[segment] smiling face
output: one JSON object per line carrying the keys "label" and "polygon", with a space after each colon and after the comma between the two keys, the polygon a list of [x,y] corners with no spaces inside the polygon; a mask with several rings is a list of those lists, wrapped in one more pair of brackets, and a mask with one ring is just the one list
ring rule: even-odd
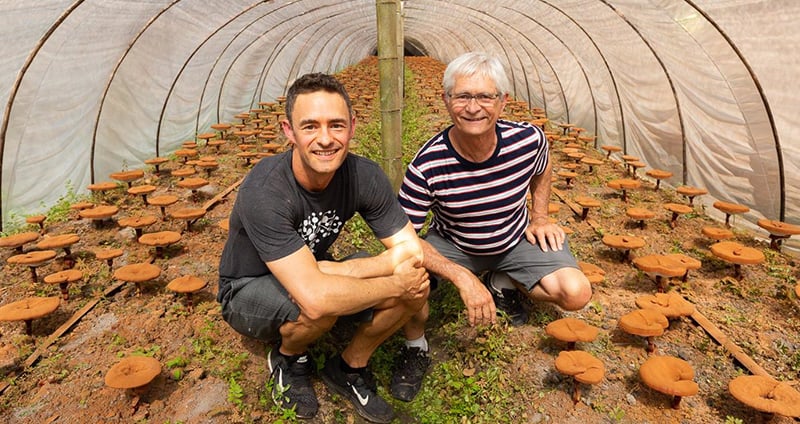
{"label": "smiling face", "polygon": [[291,123],[286,120],[282,120],[282,129],[287,137],[294,145],[292,167],[296,180],[309,191],[320,191],[327,187],[336,171],[344,161],[349,151],[349,143],[354,134],[355,120],[351,115],[343,97],[339,94],[325,91],[318,91],[298,95],[294,104]]}
{"label": "smiling face", "polygon": [[457,75],[451,93],[444,93],[444,100],[458,136],[465,139],[490,137],[494,136],[495,125],[506,103],[506,95],[502,95],[488,104],[480,105],[476,99],[470,99],[464,104],[458,104],[454,97],[463,94],[475,95],[482,94],[494,95],[498,93],[495,83],[488,77],[478,74],[471,75]]}

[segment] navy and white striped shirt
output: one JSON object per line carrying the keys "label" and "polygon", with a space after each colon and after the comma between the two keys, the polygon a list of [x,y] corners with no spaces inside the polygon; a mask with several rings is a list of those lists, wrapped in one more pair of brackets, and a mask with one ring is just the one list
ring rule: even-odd
{"label": "navy and white striped shirt", "polygon": [[503,253],[514,247],[522,238],[529,221],[526,199],[531,178],[542,173],[546,168],[549,156],[549,145],[541,129],[525,122],[514,122],[498,120],[496,127],[498,144],[491,158],[481,163],[473,163],[460,156],[454,149],[448,136],[451,126],[427,141],[421,148],[407,169],[398,197],[403,208],[417,231],[423,227],[428,211],[434,212],[431,227],[466,253],[477,255],[494,255]]}

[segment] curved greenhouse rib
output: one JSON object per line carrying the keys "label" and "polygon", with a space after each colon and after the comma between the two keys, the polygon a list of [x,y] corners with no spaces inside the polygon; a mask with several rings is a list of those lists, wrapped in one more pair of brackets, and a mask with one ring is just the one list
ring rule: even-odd
{"label": "curved greenhouse rib", "polygon": [[[166,12],[182,0],[173,0],[170,4],[165,7],[158,13],[149,19],[146,23],[133,38],[119,59],[111,73],[103,91],[98,108],[97,115],[92,132],[92,136],[90,154],[90,161],[91,167],[90,172],[90,182],[95,183],[95,150],[97,139],[97,132],[105,101],[111,86],[121,66],[136,43],[151,26]],[[159,148],[158,141],[156,141],[155,152],[158,157]]]}
{"label": "curved greenhouse rib", "polygon": [[760,82],[751,66],[739,49],[717,23],[704,11],[697,6],[693,0],[683,0],[706,19],[723,38],[735,53],[742,64],[746,69],[752,81],[756,87],[769,121],[772,134],[775,144],[776,154],[778,162],[780,193],[779,220],[784,222],[785,218],[786,200],[785,171],[784,167],[783,154],[779,137],[771,108]]}
{"label": "curved greenhouse rib", "polygon": [[[2,126],[0,129],[0,187],[2,187],[2,181],[6,135],[14,103],[23,79],[24,79],[28,70],[40,51],[51,36],[60,26],[85,0],[77,0],[66,9],[42,36],[37,43],[26,59],[15,80],[9,95],[4,112]],[[2,190],[0,190],[0,210],[3,210]],[[0,220],[0,231],[3,225],[2,220]]]}
{"label": "curved greenhouse rib", "polygon": [[[615,97],[616,96],[618,111],[620,119],[619,120],[621,127],[621,136],[624,141],[626,138],[626,131],[625,116],[620,97],[619,88],[616,79],[606,58],[602,51],[593,38],[589,35],[588,31],[571,16],[558,7],[554,5],[547,0],[539,0],[543,3],[546,4],[563,15],[563,16],[571,21],[575,26],[581,30],[597,52],[599,56],[602,60],[605,68],[611,80]],[[595,133],[597,132],[598,122],[598,116],[595,112]],[[595,137],[594,147],[597,148],[597,140]]]}
{"label": "curved greenhouse rib", "polygon": [[[687,142],[685,132],[685,126],[682,112],[680,102],[678,98],[674,83],[662,59],[658,56],[648,40],[644,37],[639,29],[621,12],[612,5],[606,0],[599,0],[608,7],[627,24],[635,32],[650,51],[653,57],[658,63],[667,79],[675,102],[677,115],[679,121],[682,144],[682,182],[686,185],[688,169],[686,164],[687,158],[687,151],[686,146]],[[623,139],[623,150],[627,151],[626,145],[628,140]]]}

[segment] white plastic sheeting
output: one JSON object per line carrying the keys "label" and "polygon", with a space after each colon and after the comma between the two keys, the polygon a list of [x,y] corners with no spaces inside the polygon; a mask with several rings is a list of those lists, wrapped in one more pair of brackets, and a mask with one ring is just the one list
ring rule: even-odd
{"label": "white plastic sheeting", "polygon": [[[468,49],[490,51],[504,58],[513,77],[515,97],[545,108],[552,122],[571,122],[598,136],[598,144],[616,144],[653,167],[673,171],[672,185],[688,184],[707,188],[706,204],[718,199],[750,205],[749,221],[762,217],[800,224],[800,190],[796,181],[800,164],[800,98],[797,84],[800,2],[789,0],[544,0],[456,1],[410,0],[404,3],[404,32],[408,45],[446,63]],[[167,154],[216,122],[232,121],[235,114],[281,95],[296,76],[311,71],[336,72],[376,51],[376,3],[368,1],[118,0],[70,1],[0,1],[0,97],[5,103],[0,140],[2,165],[0,203],[4,223],[10,216],[38,212],[62,196],[68,184],[78,191],[120,169],[141,167],[144,159]]]}

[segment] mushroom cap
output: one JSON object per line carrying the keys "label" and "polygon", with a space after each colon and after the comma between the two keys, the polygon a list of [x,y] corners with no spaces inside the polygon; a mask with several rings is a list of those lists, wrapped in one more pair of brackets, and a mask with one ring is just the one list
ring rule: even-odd
{"label": "mushroom cap", "polygon": [[144,215],[146,216],[134,217],[129,217],[123,218],[118,220],[118,224],[123,227],[140,228],[146,227],[155,223],[159,220],[157,217],[150,215]]}
{"label": "mushroom cap", "polygon": [[563,178],[574,178],[578,176],[579,175],[575,172],[569,171],[559,171],[558,170],[557,175]]}
{"label": "mushroom cap", "polygon": [[604,365],[601,361],[587,352],[583,351],[561,351],[555,361],[555,367],[560,373],[574,377],[578,381],[585,384],[596,384],[603,380],[604,372]]}
{"label": "mushroom cap", "polygon": [[773,413],[788,417],[800,417],[800,393],[787,383],[777,381],[769,377],[757,375],[743,375],[729,381],[729,391],[735,398],[743,403],[760,411]]}
{"label": "mushroom cap", "polygon": [[126,193],[133,195],[137,195],[148,194],[153,192],[156,191],[157,187],[153,185],[138,185],[140,186],[135,186],[128,189]]}
{"label": "mushroom cap", "polygon": [[204,280],[194,276],[186,275],[173,279],[167,286],[168,289],[179,293],[192,293],[200,290],[204,288],[208,283]]}
{"label": "mushroom cap", "polygon": [[170,173],[172,176],[179,177],[186,177],[192,175],[194,175],[197,171],[192,167],[182,167],[184,168],[179,168],[171,171]]}
{"label": "mushroom cap", "polygon": [[155,265],[148,263],[137,263],[123,266],[117,269],[114,273],[115,278],[122,281],[133,282],[143,282],[152,280],[158,277],[161,272],[161,268]]}
{"label": "mushroom cap", "polygon": [[649,210],[645,208],[633,207],[626,210],[626,215],[633,219],[639,220],[650,219],[655,217],[655,212]]}
{"label": "mushroom cap", "polygon": [[142,170],[130,170],[126,171],[116,172],[109,175],[110,178],[116,180],[125,182],[129,182],[134,181],[143,177],[145,172]]}
{"label": "mushroom cap", "polygon": [[620,189],[633,189],[640,188],[641,184],[640,180],[632,179],[615,179],[607,182],[607,186],[610,188],[619,190]]}
{"label": "mushroom cap", "polygon": [[26,223],[35,224],[39,224],[43,222],[44,222],[47,217],[46,215],[34,215],[26,217]]}
{"label": "mushroom cap", "polygon": [[106,260],[115,258],[123,255],[124,253],[123,249],[115,248],[108,248],[106,249],[98,249],[94,251],[96,258],[100,260]]}
{"label": "mushroom cap", "polygon": [[209,184],[207,180],[203,178],[196,177],[194,178],[187,178],[176,183],[180,187],[192,189],[197,189]]}
{"label": "mushroom cap", "polygon": [[57,309],[60,303],[60,297],[29,297],[0,307],[0,321],[26,321],[43,317],[51,313]]}
{"label": "mushroom cap", "polygon": [[556,203],[551,203],[553,202],[549,203],[548,204],[548,214],[554,214],[558,213],[560,209],[560,205]]}
{"label": "mushroom cap", "polygon": [[702,234],[712,239],[717,241],[727,239],[734,237],[734,233],[730,230],[725,228],[720,228],[716,227],[706,226],[701,229]]}
{"label": "mushroom cap", "polygon": [[78,211],[94,207],[95,206],[93,203],[86,201],[80,201],[70,205],[70,209],[73,210],[78,210]]}
{"label": "mushroom cap", "polygon": [[622,151],[622,148],[618,146],[610,145],[603,145],[602,144],[601,149],[608,152],[617,152]]}
{"label": "mushroom cap", "polygon": [[208,132],[210,133],[202,133],[197,135],[197,138],[200,139],[207,140],[216,137],[216,133],[212,132]]}
{"label": "mushroom cap", "polygon": [[32,266],[38,266],[51,260],[57,256],[57,252],[53,250],[39,250],[37,251],[32,251],[12,256],[7,259],[7,262],[11,264],[16,264]]}
{"label": "mushroom cap", "polygon": [[591,284],[601,283],[604,279],[605,271],[601,268],[593,264],[585,262],[579,261],[578,262],[579,267]]}
{"label": "mushroom cap", "polygon": [[663,205],[664,209],[674,213],[683,214],[687,214],[693,212],[693,208],[687,205],[680,204],[676,203],[665,203]]}
{"label": "mushroom cap", "polygon": [[196,156],[198,155],[198,151],[194,149],[180,149],[175,151],[175,155],[179,157],[191,157]]}
{"label": "mushroom cap", "polygon": [[215,123],[217,124],[213,124],[210,126],[212,129],[219,130],[226,130],[231,128],[231,125],[226,123]]}
{"label": "mushroom cap", "polygon": [[585,164],[594,166],[601,165],[604,163],[602,160],[596,159],[589,157],[583,157],[580,162],[584,163]]}
{"label": "mushroom cap", "polygon": [[646,337],[658,336],[662,335],[664,331],[669,325],[667,317],[657,310],[651,309],[637,309],[620,317],[618,323],[619,327],[624,331],[630,334]]}
{"label": "mushroom cap", "polygon": [[69,283],[77,281],[83,278],[83,274],[82,271],[75,269],[69,269],[50,274],[44,277],[44,282],[51,284]]}
{"label": "mushroom cap", "polygon": [[644,239],[640,237],[635,236],[623,235],[616,235],[608,234],[603,236],[602,241],[604,244],[610,247],[624,249],[634,249],[643,247],[646,243]]}
{"label": "mushroom cap", "polygon": [[146,385],[151,382],[154,378],[160,374],[161,368],[159,361],[154,358],[147,356],[131,356],[125,358],[110,368],[105,377],[105,383],[108,387],[123,389],[132,389]]}
{"label": "mushroom cap", "polygon": [[708,192],[706,189],[692,186],[681,186],[676,188],[676,192],[683,195],[688,196],[694,196],[707,194]]}
{"label": "mushroom cap", "polygon": [[657,293],[653,295],[646,295],[638,297],[635,302],[638,307],[644,309],[653,309],[658,311],[668,318],[676,318],[691,315],[695,310],[695,306],[676,292],[672,291],[668,293]]}
{"label": "mushroom cap", "polygon": [[689,270],[693,270],[700,269],[702,265],[701,261],[681,253],[673,253],[665,255],[665,256],[670,259],[680,262],[684,267]]}
{"label": "mushroom cap", "polygon": [[631,161],[627,164],[635,168],[642,168],[647,166],[646,163],[636,160],[638,161]]}
{"label": "mushroom cap", "polygon": [[652,356],[640,367],[639,372],[642,381],[649,387],[659,392],[675,396],[692,396],[697,394],[699,390],[698,384],[693,381],[694,377],[694,371],[691,365],[687,362],[679,358],[668,356],[657,356]]}
{"label": "mushroom cap", "polygon": [[725,213],[729,214],[733,214],[746,213],[750,211],[750,208],[744,205],[733,203],[721,201],[717,201],[713,203],[713,207]]}
{"label": "mushroom cap", "polygon": [[144,234],[140,237],[138,241],[143,244],[151,246],[166,246],[175,243],[181,239],[181,234],[177,232],[171,231],[159,231],[161,232],[156,232]]}
{"label": "mushroom cap", "polygon": [[30,242],[37,240],[39,237],[39,232],[22,232],[24,233],[19,233],[0,238],[0,247],[5,248],[16,248]]}
{"label": "mushroom cap", "polygon": [[640,159],[639,157],[631,155],[622,155],[621,158],[626,162],[632,162],[639,161]]}
{"label": "mushroom cap", "polygon": [[202,208],[182,208],[173,211],[169,214],[172,218],[177,219],[189,220],[199,218],[205,215],[206,210]]}
{"label": "mushroom cap", "polygon": [[37,243],[37,248],[44,250],[61,248],[71,246],[71,245],[80,241],[80,237],[77,234],[71,233],[69,234],[63,234],[54,236],[46,237]]}
{"label": "mushroom cap", "polygon": [[591,342],[597,337],[599,330],[598,328],[588,324],[584,321],[573,317],[565,317],[552,322],[547,325],[545,329],[547,334],[559,340],[567,342]]}
{"label": "mushroom cap", "polygon": [[108,218],[116,214],[119,210],[117,206],[111,205],[100,205],[92,208],[82,210],[78,213],[82,218],[93,219],[103,219]]}
{"label": "mushroom cap", "polygon": [[86,187],[91,191],[105,191],[115,189],[118,187],[117,183],[111,182],[102,182],[98,183],[90,184],[90,185]]}
{"label": "mushroom cap", "polygon": [[760,219],[756,222],[758,226],[766,230],[771,234],[781,236],[789,236],[793,235],[800,234],[800,226],[789,224],[781,221],[764,219]]}
{"label": "mushroom cap", "polygon": [[731,263],[743,265],[758,264],[764,262],[765,258],[764,254],[758,249],[747,247],[737,242],[729,241],[721,241],[710,246],[712,253],[716,256]]}
{"label": "mushroom cap", "polygon": [[148,159],[147,159],[143,162],[148,165],[159,165],[164,163],[168,161],[169,160],[168,158],[160,157],[156,157]]}
{"label": "mushroom cap", "polygon": [[676,277],[683,276],[686,272],[686,267],[680,262],[664,255],[652,254],[649,255],[638,257],[633,260],[635,266],[642,271],[649,274],[667,277]]}
{"label": "mushroom cap", "polygon": [[574,200],[579,206],[586,208],[597,208],[602,206],[602,203],[598,200],[594,198],[586,196],[577,196]]}
{"label": "mushroom cap", "polygon": [[158,206],[167,206],[175,203],[179,200],[178,196],[172,195],[159,195],[161,196],[149,197],[146,202],[151,205]]}
{"label": "mushroom cap", "polygon": [[665,170],[657,169],[651,169],[647,171],[646,170],[645,174],[655,179],[664,179],[672,177],[673,173]]}

